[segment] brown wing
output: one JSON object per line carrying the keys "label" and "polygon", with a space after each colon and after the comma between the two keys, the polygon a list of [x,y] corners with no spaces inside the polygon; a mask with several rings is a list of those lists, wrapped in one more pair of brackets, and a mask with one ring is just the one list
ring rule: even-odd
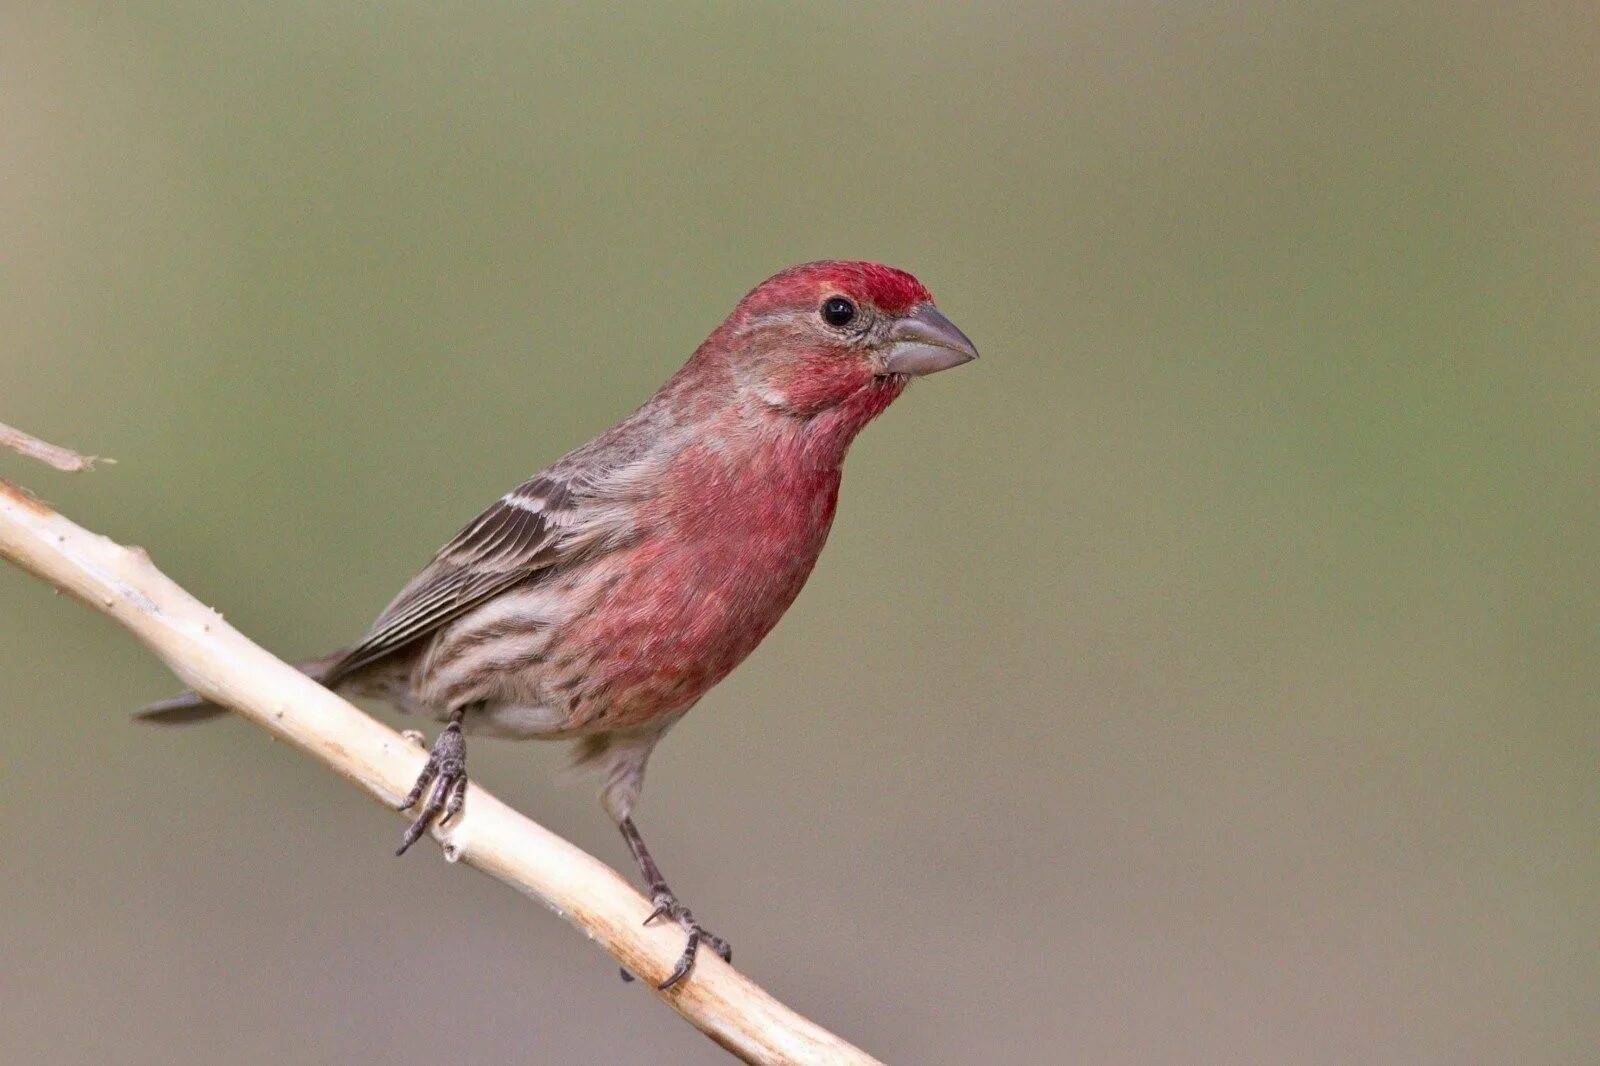
{"label": "brown wing", "polygon": [[487,599],[547,568],[560,558],[572,492],[566,480],[544,474],[534,477],[491,506],[450,541],[377,618],[365,636],[333,667],[324,683],[332,685],[345,676],[398,651]]}

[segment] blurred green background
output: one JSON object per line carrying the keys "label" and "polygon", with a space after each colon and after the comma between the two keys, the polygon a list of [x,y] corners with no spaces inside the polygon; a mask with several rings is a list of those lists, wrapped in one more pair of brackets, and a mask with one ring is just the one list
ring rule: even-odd
{"label": "blurred green background", "polygon": [[[917,272],[985,358],[918,386],[856,445],[830,550],[786,622],[658,751],[639,819],[680,892],[775,994],[893,1063],[1572,1063],[1592,1060],[1600,1038],[1600,796],[1597,784],[1600,324],[1600,24],[1583,5],[1177,4],[574,7],[523,3],[21,3],[0,13],[0,419],[119,461],[74,479],[1,455],[0,467],[91,527],[133,543],[267,647],[296,658],[348,641],[443,540],[496,494],[633,409],[756,282],[787,263],[830,256],[879,258]],[[428,852],[395,861],[396,819],[242,723],[166,733],[132,727],[127,711],[174,688],[162,667],[105,620],[1,567],[0,1056],[6,1062],[721,1062],[724,1058],[548,913]],[[558,786],[559,747],[481,741],[472,755],[481,782],[619,868],[627,857],[588,789]]]}

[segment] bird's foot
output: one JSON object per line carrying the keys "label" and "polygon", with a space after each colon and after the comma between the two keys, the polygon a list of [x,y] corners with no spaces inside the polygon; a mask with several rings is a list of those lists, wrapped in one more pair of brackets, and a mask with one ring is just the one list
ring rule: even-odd
{"label": "bird's foot", "polygon": [[726,962],[731,962],[732,954],[731,947],[726,940],[707,930],[699,923],[690,910],[679,901],[665,884],[653,886],[652,895],[654,909],[645,920],[646,925],[662,919],[674,921],[687,932],[687,940],[685,948],[671,974],[656,987],[664,990],[672,987],[689,975],[695,964],[698,949],[702,944],[710,948]]}
{"label": "bird's foot", "polygon": [[423,803],[418,816],[406,829],[396,855],[402,855],[425,833],[436,817],[441,826],[459,812],[464,802],[468,781],[466,773],[465,744],[459,722],[451,722],[437,738],[426,763],[410,792],[395,808],[401,812]]}

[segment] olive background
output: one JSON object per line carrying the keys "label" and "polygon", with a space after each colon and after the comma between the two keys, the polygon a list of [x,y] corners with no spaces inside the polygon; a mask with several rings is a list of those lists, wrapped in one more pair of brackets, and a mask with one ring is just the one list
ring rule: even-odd
{"label": "olive background", "polygon": [[[639,820],[679,892],[774,994],[892,1063],[1579,1063],[1600,1045],[1599,478],[1596,411],[1600,395],[1600,25],[1582,5],[1160,3],[972,5],[72,2],[13,0],[0,9],[0,419],[118,461],[73,478],[3,455],[0,468],[90,527],[148,548],[159,565],[270,649],[297,658],[349,641],[439,544],[493,497],[634,408],[757,281],[789,263],[824,257],[878,258],[916,272],[984,357],[917,385],[855,445],[829,550],[795,608],[755,655],[674,731],[655,757]],[[551,914],[426,849],[394,859],[399,822],[324,770],[237,721],[177,732],[134,727],[128,711],[175,688],[166,671],[113,624],[0,567],[0,1058],[8,1063],[383,1062],[717,1063],[725,1058]],[[475,776],[502,797],[622,869],[627,855],[587,787],[561,787],[559,746],[482,741],[471,746]]]}

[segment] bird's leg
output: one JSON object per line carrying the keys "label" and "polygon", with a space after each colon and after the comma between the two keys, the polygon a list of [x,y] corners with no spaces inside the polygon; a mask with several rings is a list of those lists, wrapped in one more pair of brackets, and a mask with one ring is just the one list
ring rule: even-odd
{"label": "bird's leg", "polygon": [[405,831],[396,855],[403,855],[427,830],[436,817],[441,826],[458,813],[463,804],[468,782],[466,774],[465,745],[460,723],[470,705],[464,705],[451,713],[447,727],[435,740],[429,758],[408,795],[397,805],[396,810],[405,811],[422,802],[420,813]]}
{"label": "bird's leg", "polygon": [[[623,817],[618,822],[619,828],[630,849],[650,894],[654,909],[645,920],[645,924],[664,918],[677,922],[688,934],[687,943],[672,973],[657,986],[661,989],[670,988],[686,977],[694,966],[698,947],[704,942],[725,961],[731,962],[731,948],[725,940],[702,927],[687,907],[682,904],[671,890],[630,817]],[[632,980],[624,970],[623,979]]]}

